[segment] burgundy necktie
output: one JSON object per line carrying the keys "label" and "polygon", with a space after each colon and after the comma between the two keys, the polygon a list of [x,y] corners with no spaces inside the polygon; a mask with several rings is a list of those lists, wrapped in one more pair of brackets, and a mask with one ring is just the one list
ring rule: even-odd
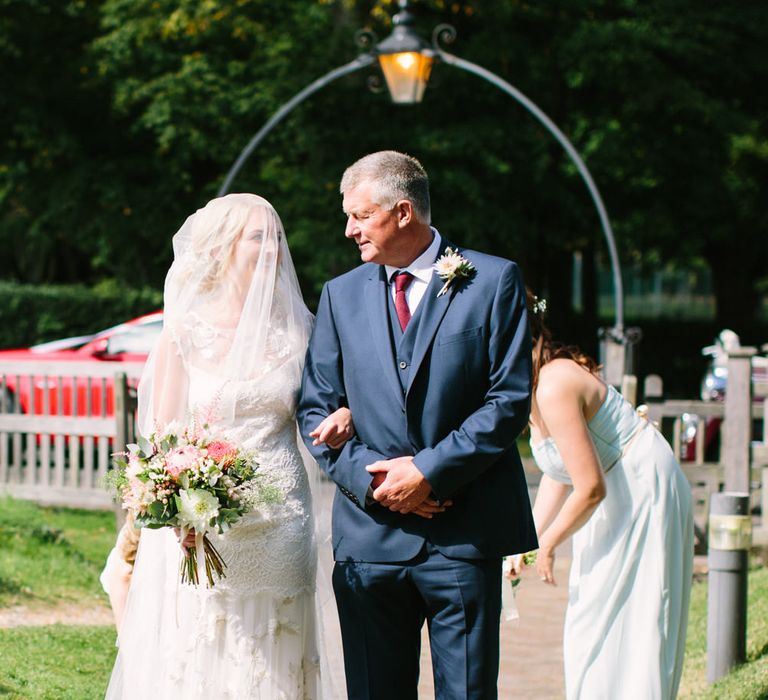
{"label": "burgundy necktie", "polygon": [[409,272],[398,272],[395,276],[395,306],[401,330],[405,331],[407,325],[411,318],[411,313],[406,298],[406,290],[414,278]]}

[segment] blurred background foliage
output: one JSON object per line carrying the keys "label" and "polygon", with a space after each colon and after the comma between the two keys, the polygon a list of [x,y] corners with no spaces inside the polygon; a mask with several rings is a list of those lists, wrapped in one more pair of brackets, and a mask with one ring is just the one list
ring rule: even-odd
{"label": "blurred background foliage", "polygon": [[73,284],[22,284],[0,280],[0,327],[4,347],[22,347],[56,339],[90,334],[110,327],[140,314],[158,309],[162,304],[162,292],[149,287],[139,288],[127,287],[112,280],[104,280],[92,286]]}
{"label": "blurred background foliage", "polygon": [[[385,38],[397,3],[385,0],[0,0],[0,247],[0,279],[25,284],[114,284],[159,290],[171,256],[170,239],[187,215],[213,197],[241,148],[277,109],[307,84],[356,56],[355,31],[365,27]],[[531,97],[568,135],[585,160],[606,201],[624,266],[675,265],[708,269],[714,294],[711,330],[730,326],[749,342],[768,341],[768,328],[760,315],[768,284],[768,92],[758,86],[768,85],[768,4],[754,0],[719,5],[685,0],[575,0],[541,3],[512,0],[427,0],[413,3],[423,37],[440,21],[455,25],[459,37],[448,50],[495,72]],[[357,264],[356,250],[344,239],[338,182],[344,167],[369,151],[392,147],[418,156],[431,176],[434,223],[452,240],[520,261],[528,282],[550,299],[550,318],[557,332],[590,346],[601,323],[596,269],[605,250],[597,216],[584,184],[558,144],[523,108],[497,89],[467,73],[438,64],[420,106],[397,106],[365,87],[374,70],[358,72],[327,87],[295,110],[259,147],[236,180],[233,189],[264,194],[281,213],[307,301],[313,308],[323,281]],[[583,261],[583,274],[574,280],[574,253]],[[574,281],[580,301],[574,308]]]}

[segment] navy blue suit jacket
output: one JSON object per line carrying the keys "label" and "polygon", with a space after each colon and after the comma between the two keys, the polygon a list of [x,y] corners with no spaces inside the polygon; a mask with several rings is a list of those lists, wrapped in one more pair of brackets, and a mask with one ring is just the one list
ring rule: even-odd
{"label": "navy blue suit jacket", "polygon": [[[336,561],[403,562],[416,555],[428,539],[447,557],[478,559],[531,550],[537,546],[526,483],[515,440],[528,421],[531,377],[531,347],[523,284],[516,263],[471,250],[460,251],[477,268],[471,279],[454,281],[445,295],[436,296],[444,282],[434,273],[423,299],[408,385],[404,393],[399,379],[387,308],[388,289],[384,266],[366,263],[325,284],[308,350],[298,414],[300,426],[308,447],[323,470],[338,486],[333,508],[333,548]],[[365,504],[372,477],[364,468],[373,462],[411,454],[438,499],[452,499],[455,505],[429,519],[393,512],[377,503]],[[313,445],[306,435],[339,406],[349,406],[357,434],[339,450]]]}

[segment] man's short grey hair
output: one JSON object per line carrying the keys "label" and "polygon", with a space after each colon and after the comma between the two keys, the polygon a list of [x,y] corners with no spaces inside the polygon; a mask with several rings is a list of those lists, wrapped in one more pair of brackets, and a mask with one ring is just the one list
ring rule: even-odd
{"label": "man's short grey hair", "polygon": [[340,190],[342,194],[363,184],[371,184],[371,199],[384,209],[392,209],[397,202],[404,199],[411,202],[417,220],[421,223],[431,224],[431,214],[428,175],[418,160],[408,155],[394,151],[380,151],[365,156],[346,169],[341,179]]}

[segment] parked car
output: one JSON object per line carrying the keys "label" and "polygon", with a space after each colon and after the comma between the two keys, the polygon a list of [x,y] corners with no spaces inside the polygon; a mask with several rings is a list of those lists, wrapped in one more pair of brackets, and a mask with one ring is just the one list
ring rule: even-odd
{"label": "parked car", "polygon": [[[727,362],[729,352],[741,347],[739,335],[729,329],[724,329],[716,338],[714,344],[703,348],[701,354],[709,358],[706,370],[701,382],[701,401],[723,402],[726,396],[728,373]],[[717,417],[704,418],[700,416],[686,413],[683,417],[683,459],[687,461],[695,461],[697,429],[702,419],[705,423],[704,439],[705,447],[705,461],[718,461],[722,419]],[[768,381],[768,357],[756,355],[751,360],[752,383]],[[762,420],[755,420],[753,426],[753,440],[760,440],[762,436]],[[768,351],[768,346],[763,346],[763,351]],[[763,400],[759,397],[755,397],[756,402]]]}
{"label": "parked car", "polygon": [[[11,362],[15,365],[13,372],[0,371],[0,412],[18,412],[42,415],[47,404],[49,414],[69,416],[114,415],[114,382],[112,373],[103,381],[86,377],[75,380],[64,371],[57,373],[62,377],[35,375],[32,383],[24,369],[24,363],[45,361],[72,366],[74,372],[77,364],[89,362],[113,363],[116,374],[121,363],[144,363],[162,329],[162,311],[142,316],[93,334],[57,340],[22,349],[0,350],[0,361]],[[77,388],[76,396],[73,390],[76,382]],[[34,383],[34,392],[30,385]]]}

